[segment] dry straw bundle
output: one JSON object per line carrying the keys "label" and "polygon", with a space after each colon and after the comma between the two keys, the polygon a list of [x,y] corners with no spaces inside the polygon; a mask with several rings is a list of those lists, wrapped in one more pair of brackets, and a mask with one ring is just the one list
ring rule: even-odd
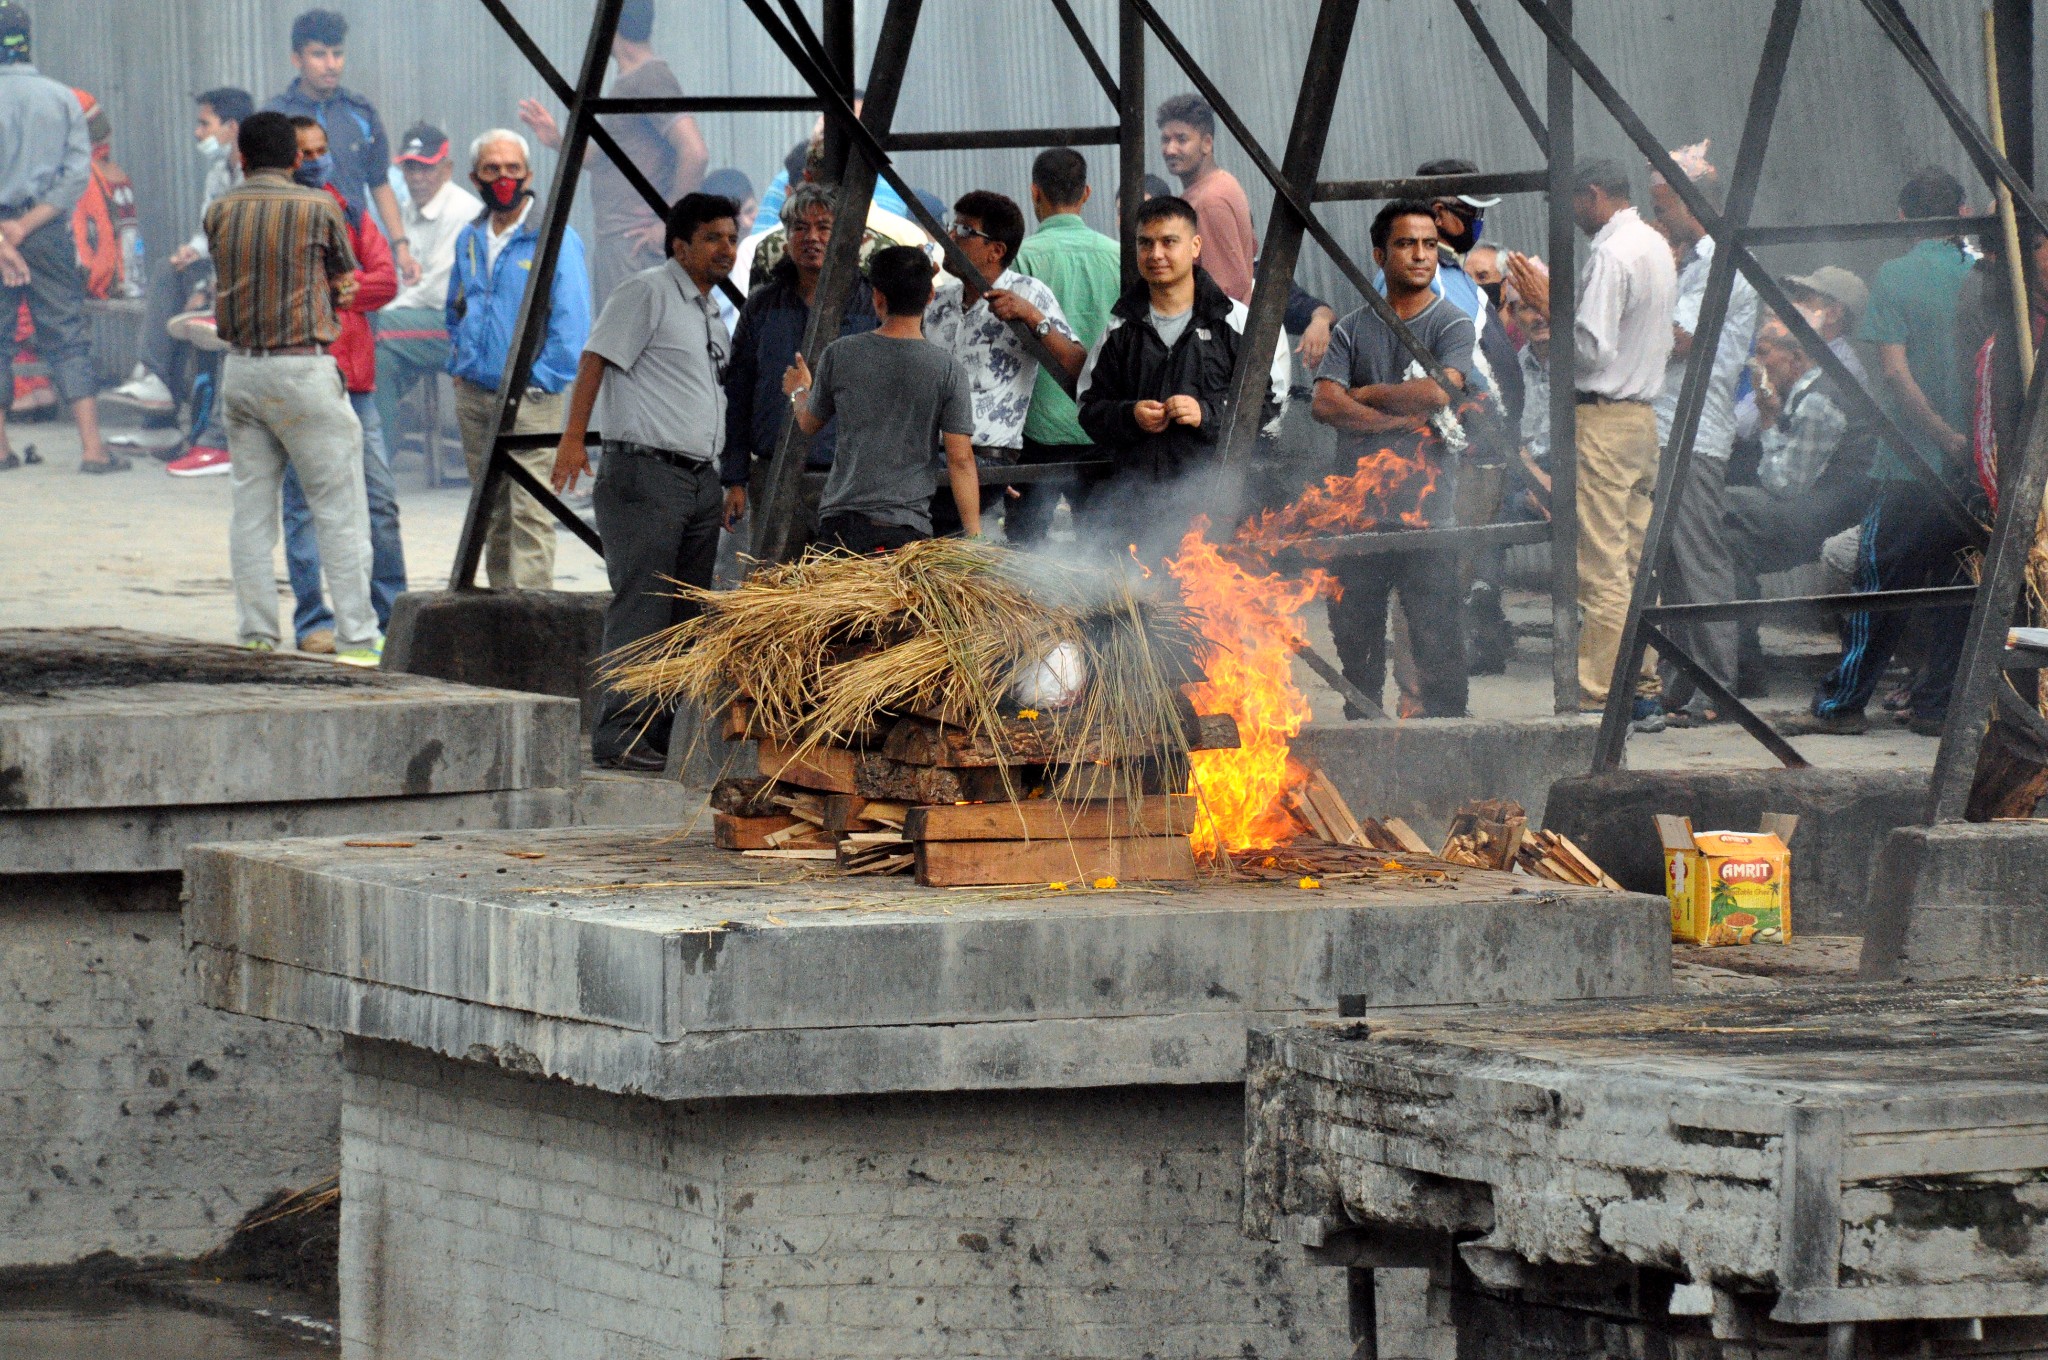
{"label": "dry straw bundle", "polygon": [[1180,685],[1201,677],[1190,659],[1194,638],[1179,607],[1148,598],[1125,571],[1067,565],[972,540],[932,539],[889,554],[861,556],[812,551],[796,562],[762,567],[734,591],[677,589],[703,609],[698,616],[608,657],[603,679],[633,698],[671,704],[686,698],[715,713],[739,697],[753,701],[748,736],[772,740],[800,755],[822,745],[858,745],[886,727],[885,715],[932,716],[991,738],[1019,710],[1008,698],[1013,679],[1064,643],[1078,649],[1091,678],[1079,699],[1066,709],[1043,712],[1055,749],[1090,753],[1091,760],[1062,767],[1055,777],[1060,796],[1113,797],[1132,791],[1103,760],[1161,758],[1182,763],[1189,747]]}

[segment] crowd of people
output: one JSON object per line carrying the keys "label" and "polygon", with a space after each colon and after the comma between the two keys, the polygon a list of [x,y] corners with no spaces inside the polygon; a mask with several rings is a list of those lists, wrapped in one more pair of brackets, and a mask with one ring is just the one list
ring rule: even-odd
{"label": "crowd of people", "polygon": [[[785,445],[802,461],[792,513],[795,542],[865,554],[999,523],[1012,544],[1042,544],[1063,500],[1081,539],[1158,560],[1203,512],[1225,528],[1303,488],[1224,475],[1219,458],[1260,260],[1246,191],[1217,161],[1215,115],[1197,94],[1158,106],[1160,154],[1177,187],[1148,175],[1132,229],[1136,279],[1125,286],[1119,244],[1082,220],[1095,191],[1080,153],[1053,147],[1035,157],[1023,203],[993,186],[922,204],[979,277],[956,278],[904,199],[878,184],[857,245],[864,279],[813,366],[801,352],[841,214],[817,125],[759,197],[741,171],[718,169],[687,114],[610,115],[606,126],[671,207],[658,214],[606,155],[589,158],[595,241],[565,232],[511,430],[559,438],[511,454],[531,475],[573,495],[587,475],[612,589],[604,646],[627,645],[687,615],[670,582],[710,586],[724,539],[788,490],[769,475]],[[390,464],[408,393],[447,374],[471,479],[480,481],[495,438],[527,282],[543,247],[529,138],[558,147],[562,131],[537,100],[459,149],[444,129],[420,121],[392,147],[375,105],[345,85],[347,21],[316,8],[292,24],[293,80],[264,106],[234,87],[197,95],[193,132],[206,179],[201,227],[148,279],[136,372],[107,396],[181,424],[172,475],[232,477],[231,554],[243,644],[283,647],[270,557],[284,536],[297,648],[373,665],[406,571]],[[1931,470],[1980,507],[1996,500],[1999,442],[2011,443],[2019,404],[2015,324],[2002,266],[1952,229],[1965,195],[1947,172],[1922,169],[1899,192],[1901,218],[1940,223],[1871,283],[1834,265],[1784,280],[1803,320],[1905,435],[1900,450],[1738,273],[1706,372],[1696,436],[1659,580],[1666,603],[1754,595],[1760,576],[1821,560],[1867,591],[1960,580],[1968,536],[1918,480]],[[1386,203],[1369,232],[1383,303],[1344,315],[1293,285],[1255,422],[1269,451],[1300,359],[1309,376],[1311,418],[1335,432],[1335,475],[1399,467],[1374,523],[1416,529],[1546,517],[1552,481],[1550,275],[1543,261],[1480,239],[1493,197],[1450,195]],[[1650,174],[1646,218],[1625,165],[1601,160],[1576,167],[1573,213],[1591,243],[1572,315],[1580,697],[1588,710],[1605,705],[1716,251],[1687,199],[1719,205],[1719,176],[1704,142],[1672,153],[1692,195]],[[92,241],[121,233],[89,98],[38,75],[20,0],[0,0],[0,116],[20,132],[0,150],[0,310],[25,310],[51,388],[76,419],[87,474],[130,468],[104,445],[81,307],[89,284],[81,201],[99,191]],[[1500,553],[1435,550],[1365,555],[1340,563],[1329,618],[1346,679],[1377,701],[1392,669],[1403,716],[1463,716],[1470,674],[1502,670],[1511,637],[1500,603]],[[1753,627],[1712,621],[1674,633],[1711,687],[1668,658],[1632,679],[1637,729],[1719,721],[1715,692],[1756,693],[1762,660]],[[554,582],[555,521],[538,499],[502,477],[485,512],[485,577],[493,588],[548,589]],[[1858,732],[1909,616],[1880,611],[1843,618],[1841,658],[1811,701],[1824,730]],[[1919,731],[1941,723],[1963,622],[1955,609],[1924,615],[1919,678],[1887,702]],[[653,50],[653,0],[626,0],[614,46],[614,98],[675,97],[682,86]],[[651,770],[666,761],[667,717],[608,700],[592,741],[600,763]],[[1106,472],[1008,488],[989,472],[1017,465],[1090,465]],[[1418,166],[1418,176],[1475,174],[1473,161],[1448,157]],[[2048,250],[2030,233],[2027,267],[2048,280]],[[0,470],[17,465],[0,418]]]}

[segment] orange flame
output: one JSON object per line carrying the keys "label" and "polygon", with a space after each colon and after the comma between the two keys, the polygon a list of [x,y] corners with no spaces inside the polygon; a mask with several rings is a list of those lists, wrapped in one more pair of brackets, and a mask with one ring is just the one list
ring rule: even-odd
{"label": "orange flame", "polygon": [[1429,456],[1430,444],[1426,441],[1400,449],[1389,447],[1361,457],[1351,475],[1332,474],[1284,509],[1263,512],[1247,523],[1238,533],[1238,541],[1269,555],[1302,538],[1319,533],[1363,533],[1391,527],[1424,528],[1429,522],[1421,507],[1436,489],[1438,478],[1437,460]]}
{"label": "orange flame", "polygon": [[1189,692],[1198,712],[1227,712],[1236,719],[1242,744],[1238,749],[1196,752],[1191,759],[1202,806],[1193,837],[1196,853],[1207,860],[1222,850],[1271,847],[1293,837],[1299,829],[1282,804],[1283,793],[1302,777],[1288,756],[1291,742],[1312,714],[1309,703],[1293,680],[1293,645],[1303,634],[1299,613],[1316,596],[1325,578],[1317,571],[1299,580],[1249,572],[1207,541],[1208,517],[1200,516],[1182,540],[1179,554],[1166,562],[1210,647],[1203,658],[1208,678]]}

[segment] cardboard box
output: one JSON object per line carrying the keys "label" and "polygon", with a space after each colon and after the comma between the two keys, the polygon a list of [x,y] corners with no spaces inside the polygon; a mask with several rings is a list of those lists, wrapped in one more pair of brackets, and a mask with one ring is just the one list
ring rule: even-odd
{"label": "cardboard box", "polygon": [[1666,815],[1654,816],[1663,850],[1674,941],[1709,946],[1786,943],[1791,939],[1792,921],[1789,844],[1799,819],[1791,814],[1768,813],[1757,833],[1722,831],[1694,833],[1688,818]]}

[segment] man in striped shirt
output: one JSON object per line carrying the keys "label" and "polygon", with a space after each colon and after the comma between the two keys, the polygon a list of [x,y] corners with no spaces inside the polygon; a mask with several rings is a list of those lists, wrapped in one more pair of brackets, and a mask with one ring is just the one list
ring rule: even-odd
{"label": "man in striped shirt", "polygon": [[287,465],[296,470],[314,517],[315,533],[335,616],[337,659],[355,665],[376,666],[379,642],[369,589],[371,559],[360,425],[329,347],[341,334],[337,313],[356,293],[356,262],[343,215],[332,196],[291,181],[299,151],[296,130],[282,114],[262,112],[244,122],[237,133],[246,179],[207,208],[204,224],[217,275],[216,320],[220,337],[230,348],[221,382],[232,460],[231,558],[237,598],[239,636],[245,647],[273,651],[281,640],[272,558],[279,532],[280,487]]}

